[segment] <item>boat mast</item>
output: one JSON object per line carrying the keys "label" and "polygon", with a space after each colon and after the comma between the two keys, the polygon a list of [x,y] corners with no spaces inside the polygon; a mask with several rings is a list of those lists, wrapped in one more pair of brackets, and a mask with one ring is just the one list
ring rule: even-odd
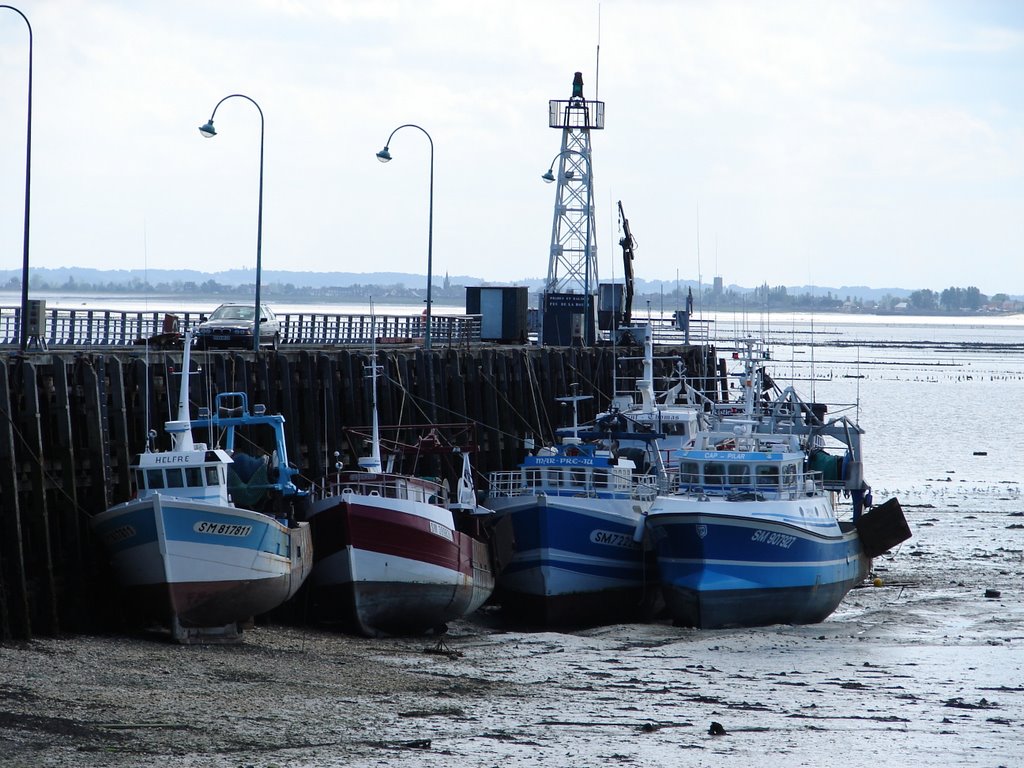
{"label": "boat mast", "polygon": [[744,363],[744,371],[741,378],[742,394],[744,401],[744,414],[748,420],[753,421],[755,400],[759,397],[759,389],[756,385],[756,363],[754,351],[755,341],[748,339],[744,341],[746,348]]}
{"label": "boat mast", "polygon": [[171,450],[180,452],[191,451],[196,449],[193,439],[189,410],[190,349],[192,344],[193,334],[192,329],[188,329],[184,335],[181,378],[178,408],[177,420],[166,422],[165,429],[171,437],[172,443]]}
{"label": "boat mast", "polygon": [[[591,399],[593,397],[589,395],[575,395],[556,398],[556,401],[564,405],[571,404],[573,411],[573,424],[571,436],[563,439],[563,443],[569,445],[579,445],[582,441],[579,436],[578,402]],[[574,387],[579,385],[573,385]]]}
{"label": "boat mast", "polygon": [[641,396],[642,412],[646,414],[654,412],[653,342],[652,328],[649,322],[644,328],[644,356],[642,370],[642,379],[636,384]]}
{"label": "boat mast", "polygon": [[371,347],[370,364],[372,415],[371,452],[370,457],[363,457],[358,460],[359,467],[369,473],[379,474],[382,470],[380,451],[380,441],[377,399],[377,379],[378,369],[376,348],[375,317],[371,302]]}

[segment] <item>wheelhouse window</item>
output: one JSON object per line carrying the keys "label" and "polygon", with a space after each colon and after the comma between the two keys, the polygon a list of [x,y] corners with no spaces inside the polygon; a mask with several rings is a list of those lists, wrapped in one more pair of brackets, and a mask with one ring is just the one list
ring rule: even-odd
{"label": "wheelhouse window", "polygon": [[796,487],[797,470],[795,464],[785,464],[782,469],[782,484],[784,488],[791,489]]}
{"label": "wheelhouse window", "polygon": [[183,487],[183,474],[180,468],[166,469],[166,483],[168,488],[178,488]]}
{"label": "wheelhouse window", "polygon": [[150,489],[160,489],[165,488],[163,472],[161,469],[150,469],[146,471],[147,477],[147,487]]}
{"label": "wheelhouse window", "polygon": [[779,481],[779,470],[777,466],[773,465],[758,465],[756,469],[757,481],[757,486],[764,487],[777,488]]}
{"label": "wheelhouse window", "polygon": [[743,486],[750,485],[750,469],[748,465],[742,464],[729,466],[728,473],[728,481],[730,485],[737,486]]}
{"label": "wheelhouse window", "polygon": [[707,462],[704,467],[704,473],[705,483],[711,485],[723,485],[726,477],[726,465],[720,462]]}
{"label": "wheelhouse window", "polygon": [[700,482],[700,468],[697,462],[688,461],[680,462],[679,469],[679,482],[681,486],[691,486]]}
{"label": "wheelhouse window", "polygon": [[201,467],[189,467],[185,469],[186,486],[190,487],[203,487],[203,475]]}
{"label": "wheelhouse window", "polygon": [[211,486],[220,485],[219,474],[219,467],[215,465],[209,465],[205,467],[206,485]]}
{"label": "wheelhouse window", "polygon": [[684,421],[677,422],[670,422],[662,425],[662,427],[666,433],[671,436],[684,438],[688,437],[688,424]]}

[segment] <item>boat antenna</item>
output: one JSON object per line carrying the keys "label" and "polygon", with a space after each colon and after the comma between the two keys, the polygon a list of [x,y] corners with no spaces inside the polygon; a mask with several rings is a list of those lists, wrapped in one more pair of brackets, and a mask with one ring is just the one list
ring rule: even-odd
{"label": "boat antenna", "polygon": [[380,450],[380,441],[377,400],[377,380],[378,370],[376,346],[376,336],[374,307],[371,299],[370,305],[371,327],[371,344],[370,365],[372,416],[371,443],[371,453],[369,457],[360,458],[358,464],[364,471],[379,475],[382,468]]}
{"label": "boat antenna", "polygon": [[598,20],[597,39],[596,54],[595,77],[595,93],[594,100],[599,101],[599,75],[600,53],[601,20],[601,8],[599,2],[598,7]]}
{"label": "boat antenna", "polygon": [[858,344],[857,351],[857,365],[856,369],[857,373],[856,382],[855,418],[855,423],[859,425],[860,388],[861,378],[860,355],[861,350]]}
{"label": "boat antenna", "polygon": [[[811,395],[812,401],[816,400],[815,385],[816,370],[815,359],[815,338],[814,321],[815,317],[813,308],[814,304],[812,300],[812,310],[810,314],[810,332],[811,368],[810,376],[811,380]],[[812,297],[814,289],[812,285]]]}
{"label": "boat antenna", "polygon": [[324,444],[324,465],[325,469],[330,468],[330,458],[328,442],[329,438],[328,431],[328,396],[327,387],[323,387],[323,426],[324,432],[323,436]]}
{"label": "boat antenna", "polygon": [[702,317],[703,303],[703,291],[701,269],[700,238],[700,223],[699,200],[696,205],[696,251],[698,276],[697,280],[698,288],[698,300],[699,304],[698,309]]}
{"label": "boat antenna", "polygon": [[[145,452],[150,452],[153,439],[155,435],[155,431],[151,429],[150,390],[150,378],[151,372],[149,351],[150,353],[149,335],[145,339],[145,368],[146,372],[145,383],[145,411],[146,441]],[[143,226],[144,272],[144,285],[148,288],[148,242],[146,222],[144,217]],[[148,291],[144,290],[144,310],[148,315]]]}

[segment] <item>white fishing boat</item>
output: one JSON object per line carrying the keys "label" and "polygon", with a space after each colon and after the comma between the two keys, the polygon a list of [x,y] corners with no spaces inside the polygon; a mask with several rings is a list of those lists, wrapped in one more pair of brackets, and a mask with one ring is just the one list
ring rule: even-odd
{"label": "white fishing boat", "polygon": [[[247,491],[261,490],[277,497],[295,498],[302,495],[291,480],[295,472],[288,463],[281,415],[267,415],[259,405],[250,413],[244,393],[228,394],[240,405],[231,415],[209,414],[201,422],[213,430],[223,430],[228,442],[226,449],[194,441],[189,406],[189,376],[192,333],[185,334],[177,419],[165,424],[172,446],[164,451],[145,449],[133,466],[136,494],[131,500],[115,505],[91,519],[93,531],[106,549],[132,615],[168,628],[178,642],[238,641],[245,622],[278,607],[295,594],[312,568],[313,554],[309,524],[236,505],[228,485],[237,426],[269,426],[274,432],[272,479],[266,475],[270,460],[253,460],[265,469],[257,481],[247,472]],[[284,514],[281,505],[270,504],[276,514]]]}

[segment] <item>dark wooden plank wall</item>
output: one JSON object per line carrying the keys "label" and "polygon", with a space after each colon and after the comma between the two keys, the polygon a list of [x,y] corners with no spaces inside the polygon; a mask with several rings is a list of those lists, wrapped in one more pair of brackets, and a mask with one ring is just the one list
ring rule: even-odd
{"label": "dark wooden plank wall", "polygon": [[[0,640],[100,629],[109,618],[109,569],[90,535],[89,517],[132,495],[130,466],[134,456],[145,448],[148,431],[155,430],[155,447],[170,447],[162,422],[175,417],[181,381],[181,352],[132,352],[101,354],[42,354],[0,361]],[[638,374],[639,362],[619,360],[610,349],[481,347],[473,349],[390,350],[379,353],[378,407],[382,428],[402,427],[399,437],[405,444],[415,445],[424,424],[473,423],[477,452],[473,459],[477,488],[485,490],[488,471],[514,467],[524,456],[524,438],[551,441],[555,428],[571,424],[572,413],[555,400],[574,391],[594,396],[579,407],[582,424],[610,405],[613,369]],[[321,483],[339,460],[352,467],[364,446],[347,444],[345,427],[367,427],[371,421],[371,383],[368,374],[369,350],[307,351],[254,355],[250,353],[193,354],[190,387],[193,416],[219,392],[245,391],[251,404],[264,403],[268,412],[286,415],[289,458],[309,484]],[[462,460],[454,454],[417,457],[416,472],[447,477],[454,487]],[[713,350],[694,347],[667,351],[685,357],[688,370],[716,370]],[[672,362],[658,358],[655,375],[669,375]],[[197,440],[213,440],[197,429]]]}

